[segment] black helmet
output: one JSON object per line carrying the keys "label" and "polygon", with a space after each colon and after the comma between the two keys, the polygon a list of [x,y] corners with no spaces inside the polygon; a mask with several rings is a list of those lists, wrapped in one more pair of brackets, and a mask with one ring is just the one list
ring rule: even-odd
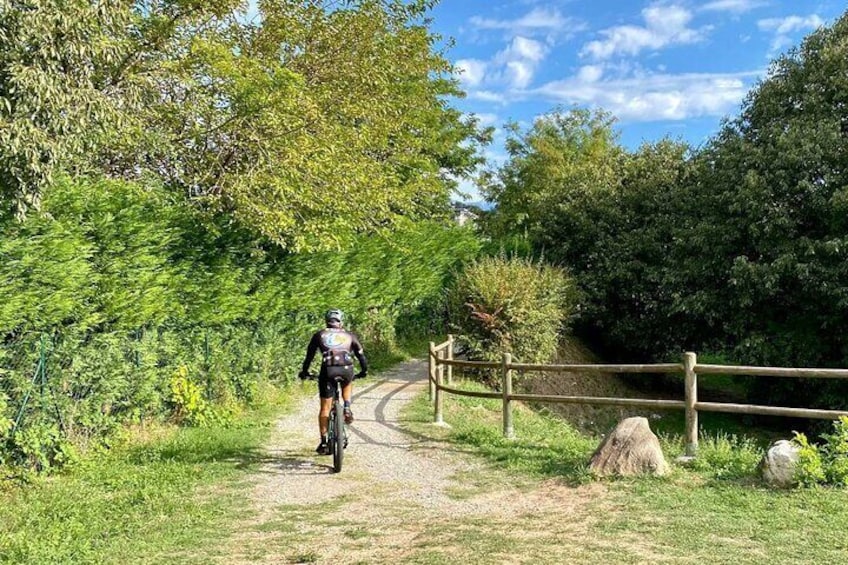
{"label": "black helmet", "polygon": [[344,314],[342,310],[338,309],[331,309],[326,312],[325,317],[325,322],[329,323],[334,320],[340,323],[344,323]]}

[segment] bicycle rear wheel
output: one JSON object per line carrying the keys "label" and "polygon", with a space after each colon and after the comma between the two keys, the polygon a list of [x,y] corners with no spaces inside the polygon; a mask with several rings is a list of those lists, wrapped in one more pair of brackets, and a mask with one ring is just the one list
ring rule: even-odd
{"label": "bicycle rear wheel", "polygon": [[344,452],[344,419],[342,403],[336,400],[333,406],[333,413],[332,432],[334,439],[332,446],[334,469],[336,473],[341,472]]}

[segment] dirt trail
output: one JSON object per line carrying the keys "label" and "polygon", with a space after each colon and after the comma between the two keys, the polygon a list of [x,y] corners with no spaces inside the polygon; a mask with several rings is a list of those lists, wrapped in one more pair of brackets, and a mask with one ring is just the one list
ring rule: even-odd
{"label": "dirt trail", "polygon": [[[371,379],[357,382],[353,406],[356,420],[349,429],[350,441],[341,474],[332,473],[332,458],[313,453],[317,440],[317,396],[304,401],[298,409],[278,422],[267,450],[268,461],[256,476],[250,516],[220,553],[222,563],[447,563],[466,557],[478,562],[507,563],[580,561],[579,545],[592,521],[589,510],[605,490],[598,483],[573,489],[554,481],[537,482],[508,477],[433,437],[403,431],[400,413],[403,406],[426,388],[427,363],[413,360]],[[546,538],[559,548],[551,552]]]}

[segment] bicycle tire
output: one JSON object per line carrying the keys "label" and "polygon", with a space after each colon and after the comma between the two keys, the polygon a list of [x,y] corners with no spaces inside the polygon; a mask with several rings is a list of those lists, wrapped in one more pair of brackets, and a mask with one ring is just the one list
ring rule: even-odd
{"label": "bicycle tire", "polygon": [[334,441],[332,446],[334,470],[337,474],[341,471],[342,467],[344,451],[344,419],[342,403],[337,400],[334,404],[333,408],[334,416],[332,424],[333,428],[332,433],[334,437]]}

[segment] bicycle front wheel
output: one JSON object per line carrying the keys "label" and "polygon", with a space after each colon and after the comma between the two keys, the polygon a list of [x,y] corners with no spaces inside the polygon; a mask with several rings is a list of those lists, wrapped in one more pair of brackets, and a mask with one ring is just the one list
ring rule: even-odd
{"label": "bicycle front wheel", "polygon": [[335,440],[332,445],[334,469],[335,473],[341,472],[344,452],[344,417],[342,403],[336,400],[333,407],[334,415],[332,424],[333,426],[332,432]]}

